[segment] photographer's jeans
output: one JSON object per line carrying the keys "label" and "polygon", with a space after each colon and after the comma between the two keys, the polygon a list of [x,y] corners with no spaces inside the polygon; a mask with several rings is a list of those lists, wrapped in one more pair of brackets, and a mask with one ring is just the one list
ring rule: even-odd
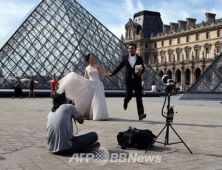
{"label": "photographer's jeans", "polygon": [[75,153],[79,153],[90,147],[92,145],[98,140],[98,137],[96,133],[95,132],[91,132],[89,133],[75,137],[74,138],[72,141],[72,146],[71,148],[67,150],[61,151],[60,151],[53,154],[62,155],[73,155]]}

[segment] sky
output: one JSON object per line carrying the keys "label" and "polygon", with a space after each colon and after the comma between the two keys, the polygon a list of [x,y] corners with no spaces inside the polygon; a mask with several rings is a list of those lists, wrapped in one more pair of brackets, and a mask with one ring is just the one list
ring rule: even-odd
{"label": "sky", "polygon": [[[216,19],[222,18],[222,9],[221,11],[222,4],[222,0],[185,0],[187,1],[181,0],[76,0],[105,26],[119,38],[121,37],[121,34],[125,35],[125,24],[128,22],[129,18],[133,19],[133,15],[138,12],[145,10],[160,12],[162,20],[164,24],[168,24],[171,22],[176,22],[179,20],[186,20],[186,18],[197,18],[196,24],[206,20],[205,12],[216,13]],[[10,32],[24,17],[30,10],[40,2],[40,0],[0,0],[0,40]]]}

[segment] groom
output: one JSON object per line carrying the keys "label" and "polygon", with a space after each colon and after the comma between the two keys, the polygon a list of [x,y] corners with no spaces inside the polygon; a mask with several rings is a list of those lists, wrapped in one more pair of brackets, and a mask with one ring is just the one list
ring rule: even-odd
{"label": "groom", "polygon": [[[116,74],[117,73],[125,66],[126,69],[125,74],[126,94],[123,106],[126,111],[129,102],[132,98],[133,89],[135,91],[137,106],[137,107],[139,118],[140,121],[146,117],[146,114],[144,114],[144,110],[142,100],[142,94],[141,75],[143,73],[145,69],[142,57],[141,57],[137,55],[136,54],[137,47],[136,44],[130,44],[128,47],[128,55],[124,56],[122,61],[119,65],[112,73],[108,73],[108,74],[110,77]],[[138,70],[135,74],[135,65],[142,65],[142,70]]]}

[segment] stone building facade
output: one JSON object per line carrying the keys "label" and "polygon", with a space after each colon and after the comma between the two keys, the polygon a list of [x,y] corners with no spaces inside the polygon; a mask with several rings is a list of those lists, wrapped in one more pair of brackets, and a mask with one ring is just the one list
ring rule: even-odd
{"label": "stone building facade", "polygon": [[128,23],[125,25],[126,33],[124,38],[122,35],[121,39],[125,44],[136,43],[138,50],[138,54],[143,57],[145,62],[149,64],[160,76],[167,74],[174,80],[180,83],[184,90],[187,86],[191,86],[200,76],[218,55],[221,53],[222,41],[221,31],[222,27],[222,19],[215,19],[216,14],[210,13],[205,13],[206,17],[206,21],[196,24],[196,19],[192,18],[186,18],[186,21],[180,20],[176,23],[171,22],[167,25],[163,24],[159,12],[141,11],[141,12],[134,14],[134,19],[129,19]]}

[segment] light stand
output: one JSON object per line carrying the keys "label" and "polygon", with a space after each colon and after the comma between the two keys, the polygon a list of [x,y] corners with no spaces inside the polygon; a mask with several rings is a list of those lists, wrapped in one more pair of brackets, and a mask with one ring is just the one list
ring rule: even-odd
{"label": "light stand", "polygon": [[[166,86],[166,92],[164,104],[162,109],[162,113],[163,117],[166,117],[166,125],[164,127],[160,132],[156,138],[154,140],[148,147],[145,152],[146,153],[149,149],[155,142],[160,143],[165,145],[163,146],[175,144],[182,143],[184,144],[191,154],[193,154],[191,150],[190,150],[186,144],[175,130],[172,126],[171,123],[172,121],[173,123],[173,119],[174,113],[173,107],[170,107],[170,97],[171,93],[169,92],[172,90],[169,90]],[[169,127],[173,130],[176,135],[177,135],[181,142],[179,142],[169,143]],[[166,127],[165,143],[156,141],[160,135],[164,130]],[[166,97],[168,97],[167,114],[167,116],[166,116],[163,114],[163,110],[165,105],[166,99]],[[171,87],[169,88],[171,89]]]}

